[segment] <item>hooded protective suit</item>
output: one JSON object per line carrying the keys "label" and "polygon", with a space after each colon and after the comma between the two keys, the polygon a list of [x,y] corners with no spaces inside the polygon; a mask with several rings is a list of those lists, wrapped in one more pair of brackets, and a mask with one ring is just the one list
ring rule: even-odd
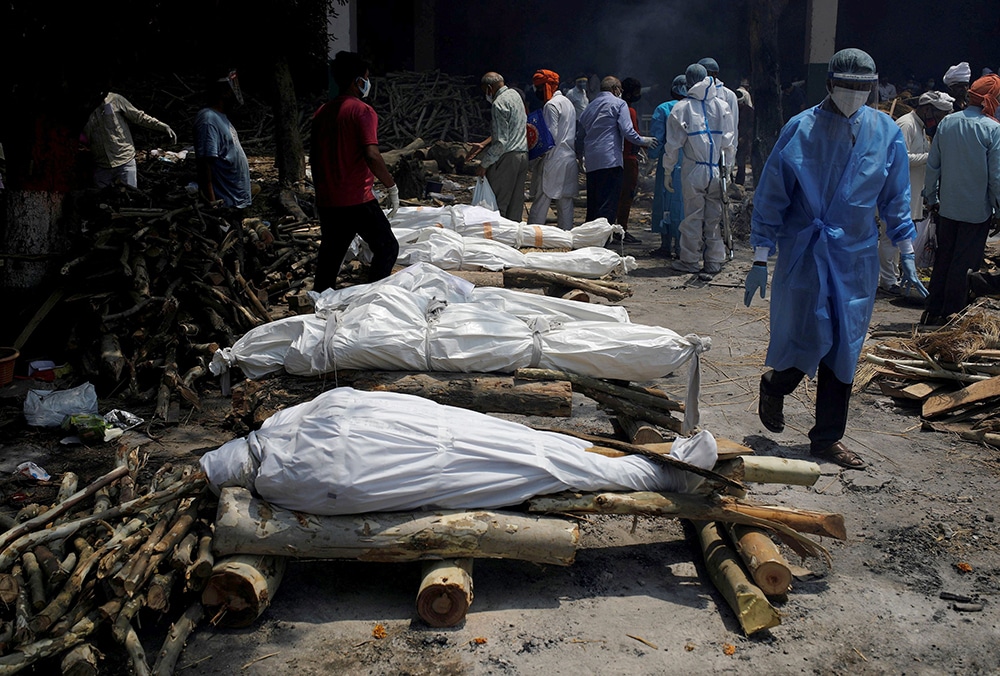
{"label": "hooded protective suit", "polygon": [[[662,103],[653,111],[650,123],[650,134],[659,141],[658,148],[647,152],[656,165],[653,200],[651,210],[652,219],[651,228],[653,232],[660,233],[662,242],[662,250],[679,255],[679,227],[684,217],[683,198],[680,190],[681,176],[682,151],[671,172],[671,181],[675,191],[671,193],[664,189],[665,171],[660,161],[666,137],[666,124],[673,108],[680,99],[673,99]],[[675,77],[670,91],[681,97],[686,95],[685,75]]]}
{"label": "hooded protective suit", "polygon": [[685,217],[680,226],[680,268],[690,272],[698,272],[703,256],[706,272],[717,273],[727,258],[721,235],[722,199],[719,169],[720,158],[728,172],[734,163],[736,130],[728,104],[718,97],[714,81],[709,76],[688,87],[687,97],[675,105],[668,118],[662,166],[672,168],[683,148],[683,161],[681,167]]}
{"label": "hooded protective suit", "polygon": [[821,360],[841,383],[851,383],[872,313],[879,273],[875,213],[877,208],[893,244],[916,235],[910,212],[909,160],[902,132],[889,116],[864,105],[848,119],[819,105],[794,116],[785,126],[766,163],[755,193],[750,245],[780,251],[774,270],[770,311],[771,332],[766,365],[778,371],[796,368],[813,378]]}

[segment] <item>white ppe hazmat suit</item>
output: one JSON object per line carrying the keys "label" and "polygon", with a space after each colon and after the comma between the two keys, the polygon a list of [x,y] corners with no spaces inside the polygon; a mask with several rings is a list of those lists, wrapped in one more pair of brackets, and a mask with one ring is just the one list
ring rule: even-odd
{"label": "white ppe hazmat suit", "polygon": [[567,97],[557,90],[543,107],[543,117],[555,145],[541,157],[535,171],[540,177],[540,194],[536,195],[528,216],[528,224],[544,224],[548,209],[552,200],[556,201],[559,227],[569,231],[573,226],[573,200],[578,190],[578,165],[574,148],[577,116],[574,104]]}
{"label": "white ppe hazmat suit", "polygon": [[728,106],[717,94],[717,89],[712,78],[708,77],[688,88],[687,96],[675,105],[668,118],[662,165],[667,171],[671,170],[681,149],[684,155],[681,167],[681,175],[685,217],[680,226],[680,258],[678,269],[698,273],[703,257],[707,273],[718,273],[726,259],[726,253],[720,229],[723,208],[719,167],[721,159],[725,171],[729,172],[735,160],[736,129],[733,125],[734,118]]}

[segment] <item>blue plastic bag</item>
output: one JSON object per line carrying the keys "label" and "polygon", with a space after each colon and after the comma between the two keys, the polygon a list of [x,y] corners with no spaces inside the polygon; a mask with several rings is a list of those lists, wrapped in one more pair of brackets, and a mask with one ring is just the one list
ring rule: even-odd
{"label": "blue plastic bag", "polygon": [[543,116],[542,109],[538,109],[531,113],[527,117],[527,130],[528,160],[533,160],[542,155],[552,148],[555,144],[552,136],[548,129]]}

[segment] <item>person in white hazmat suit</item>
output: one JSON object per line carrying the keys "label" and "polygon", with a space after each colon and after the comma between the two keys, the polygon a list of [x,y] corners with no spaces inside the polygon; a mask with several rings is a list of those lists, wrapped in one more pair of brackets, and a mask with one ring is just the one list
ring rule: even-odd
{"label": "person in white hazmat suit", "polygon": [[[731,89],[725,86],[724,82],[718,78],[720,68],[718,63],[714,58],[706,57],[699,60],[698,63],[705,67],[709,77],[713,80],[716,90],[717,97],[722,99],[729,105],[733,121],[733,128],[739,130],[739,107],[736,93]],[[738,148],[738,133],[733,142],[733,153],[735,158],[735,153]]]}
{"label": "person in white hazmat suit", "polygon": [[573,102],[559,91],[559,75],[551,70],[540,69],[532,77],[537,96],[544,102],[543,115],[546,125],[555,145],[542,156],[533,173],[533,182],[538,181],[540,185],[537,190],[533,189],[531,194],[536,196],[528,215],[528,224],[544,224],[550,204],[554,200],[556,204],[558,226],[564,230],[573,229],[574,198],[578,190],[578,166],[574,146],[576,135],[577,114]]}
{"label": "person in white hazmat suit", "polygon": [[721,159],[723,171],[730,172],[734,163],[736,131],[728,104],[720,98],[714,81],[701,64],[692,64],[686,69],[687,96],[675,105],[667,121],[666,138],[661,162],[667,178],[663,187],[669,192],[675,191],[669,179],[679,151],[683,149],[681,176],[685,217],[680,226],[680,258],[672,263],[675,270],[683,272],[713,275],[720,272],[726,259],[726,252],[720,229],[723,208],[719,165]]}

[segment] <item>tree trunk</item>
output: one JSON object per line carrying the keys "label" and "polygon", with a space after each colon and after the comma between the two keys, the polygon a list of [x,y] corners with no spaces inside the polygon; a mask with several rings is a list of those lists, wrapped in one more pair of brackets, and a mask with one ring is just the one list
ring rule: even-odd
{"label": "tree trunk", "polygon": [[751,163],[755,186],[762,175],[764,165],[778,137],[783,124],[780,93],[780,83],[778,21],[789,0],[750,0],[749,34],[750,38],[751,81],[753,93],[755,124]]}
{"label": "tree trunk", "polygon": [[554,565],[571,565],[579,542],[579,527],[568,519],[481,510],[447,510],[332,516],[306,515],[282,509],[255,498],[244,488],[225,488],[220,497],[213,545],[216,554],[272,554],[299,558],[352,559],[381,562],[397,562],[451,558],[510,558]]}
{"label": "tree trunk", "polygon": [[275,95],[273,106],[275,122],[276,152],[275,161],[281,186],[287,188],[305,180],[305,152],[299,129],[299,109],[290,67],[287,56],[277,56],[274,65]]}

